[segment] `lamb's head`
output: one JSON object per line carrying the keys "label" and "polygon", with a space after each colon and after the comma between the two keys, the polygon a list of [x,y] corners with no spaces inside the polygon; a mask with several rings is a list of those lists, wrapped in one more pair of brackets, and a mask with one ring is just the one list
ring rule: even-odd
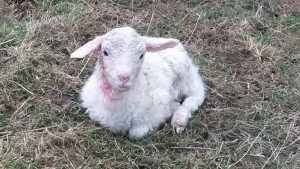
{"label": "lamb's head", "polygon": [[98,55],[98,61],[102,70],[103,76],[107,81],[115,90],[122,91],[127,91],[133,85],[138,74],[141,68],[146,52],[157,52],[169,48],[176,46],[180,42],[175,39],[157,38],[147,37],[139,35],[135,30],[129,27],[122,27],[120,28],[116,28],[105,34],[106,35],[99,36],[84,45],[71,54],[71,58],[81,58],[87,55],[92,53]]}

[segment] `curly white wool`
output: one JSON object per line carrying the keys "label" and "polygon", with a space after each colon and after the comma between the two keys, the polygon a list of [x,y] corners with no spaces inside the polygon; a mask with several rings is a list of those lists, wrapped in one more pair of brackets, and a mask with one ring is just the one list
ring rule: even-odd
{"label": "curly white wool", "polygon": [[175,39],[159,38],[147,37],[139,35],[135,30],[129,27],[114,28],[105,35],[98,36],[93,40],[76,50],[71,56],[73,58],[81,58],[92,53],[98,55],[98,60],[96,64],[95,70],[84,86],[81,93],[82,106],[86,108],[90,118],[100,123],[100,124],[114,132],[128,133],[131,138],[141,138],[151,131],[156,129],[169,118],[171,118],[171,124],[176,132],[181,132],[185,127],[193,112],[203,103],[205,96],[205,87],[196,67],[180,42]]}

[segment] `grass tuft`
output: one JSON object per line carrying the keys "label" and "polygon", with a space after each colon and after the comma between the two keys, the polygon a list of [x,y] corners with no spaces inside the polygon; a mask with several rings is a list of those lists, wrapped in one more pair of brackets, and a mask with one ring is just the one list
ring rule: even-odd
{"label": "grass tuft", "polygon": [[[173,2],[169,0],[153,1],[123,1],[115,0],[109,1],[81,0],[77,1],[55,0],[11,1],[0,0],[0,137],[0,168],[299,168],[300,143],[299,139],[300,131],[300,69],[299,65],[300,47],[299,17],[300,2],[291,0],[258,1],[244,0],[230,0],[202,1],[193,0]],[[95,58],[75,60],[69,58],[72,51],[96,36],[104,33],[117,26],[131,26],[144,35],[179,38],[184,44],[199,67],[208,89],[208,97],[205,103],[193,117],[184,132],[179,135],[174,134],[169,122],[160,130],[152,133],[142,140],[132,140],[122,134],[114,134],[89,119],[80,107],[78,94],[84,82],[93,70]]]}

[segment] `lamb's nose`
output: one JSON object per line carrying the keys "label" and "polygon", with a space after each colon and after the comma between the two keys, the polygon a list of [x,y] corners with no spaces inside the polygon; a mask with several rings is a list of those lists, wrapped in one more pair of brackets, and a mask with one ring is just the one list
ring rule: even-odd
{"label": "lamb's nose", "polygon": [[130,78],[130,75],[118,75],[119,80],[123,82],[124,83],[128,82]]}

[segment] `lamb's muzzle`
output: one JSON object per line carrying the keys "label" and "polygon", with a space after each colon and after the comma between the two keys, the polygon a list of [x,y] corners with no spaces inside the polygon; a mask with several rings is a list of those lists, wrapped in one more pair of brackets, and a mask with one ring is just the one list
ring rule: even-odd
{"label": "lamb's muzzle", "polygon": [[[129,27],[123,27],[114,29],[103,35],[97,37],[84,45],[71,54],[71,58],[82,58],[89,54],[94,54],[98,56],[98,61],[94,71],[83,87],[81,94],[82,106],[86,108],[90,118],[97,121],[114,132],[120,132],[125,133],[129,132],[129,136],[133,138],[141,138],[151,131],[157,128],[160,124],[165,122],[168,118],[172,117],[171,124],[176,132],[181,132],[185,127],[193,112],[203,103],[205,95],[205,87],[196,67],[182,45],[177,39],[167,38],[158,38],[141,36],[133,29]],[[178,103],[184,98],[182,104]]]}

